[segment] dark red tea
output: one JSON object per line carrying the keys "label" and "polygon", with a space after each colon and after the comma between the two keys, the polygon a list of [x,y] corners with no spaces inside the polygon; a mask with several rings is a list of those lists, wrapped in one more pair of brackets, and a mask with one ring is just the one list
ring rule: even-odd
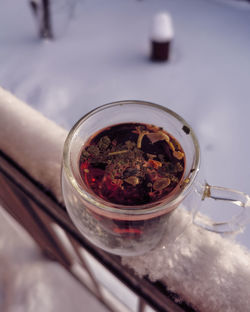
{"label": "dark red tea", "polygon": [[171,195],[176,190],[183,178],[185,166],[185,155],[182,148],[175,138],[161,128],[153,125],[137,123],[125,123],[110,126],[93,135],[83,147],[80,158],[80,171],[84,184],[98,196],[107,201],[112,203],[131,206],[151,203]]}

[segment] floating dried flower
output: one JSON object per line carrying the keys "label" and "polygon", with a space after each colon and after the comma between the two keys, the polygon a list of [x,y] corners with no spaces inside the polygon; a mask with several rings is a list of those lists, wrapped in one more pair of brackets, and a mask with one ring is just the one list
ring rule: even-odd
{"label": "floating dried flower", "polygon": [[131,177],[126,178],[124,181],[134,186],[135,186],[140,183],[140,181],[138,177],[134,176],[129,176]]}
{"label": "floating dried flower", "polygon": [[149,159],[148,164],[152,166],[153,168],[158,169],[160,167],[162,167],[162,163],[158,161],[151,159]]}
{"label": "floating dried flower", "polygon": [[173,156],[179,160],[183,159],[184,155],[184,153],[179,151],[174,151],[173,154]]}
{"label": "floating dried flower", "polygon": [[175,152],[175,148],[172,142],[168,142],[170,149],[174,152]]}
{"label": "floating dried flower", "polygon": [[146,203],[156,201],[172,192],[182,179],[185,168],[185,159],[183,151],[181,147],[174,137],[167,133],[161,128],[155,126],[137,123],[125,123],[105,128],[89,141],[83,148],[80,158],[79,168],[84,181],[96,194],[110,202],[128,205],[137,205]]}
{"label": "floating dried flower", "polygon": [[153,189],[159,191],[160,191],[167,187],[171,182],[172,181],[168,178],[161,178],[157,180],[153,183]]}
{"label": "floating dried flower", "polygon": [[87,152],[94,156],[98,156],[100,152],[99,148],[95,145],[91,145],[87,148]]}
{"label": "floating dried flower", "polygon": [[154,133],[148,133],[147,136],[151,142],[153,144],[159,141],[164,140],[168,143],[169,141],[170,143],[170,139],[168,135],[161,131]]}

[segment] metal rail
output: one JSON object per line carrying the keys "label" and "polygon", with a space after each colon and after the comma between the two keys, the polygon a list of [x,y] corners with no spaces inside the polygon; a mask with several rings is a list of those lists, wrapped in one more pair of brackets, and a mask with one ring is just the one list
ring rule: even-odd
{"label": "metal rail", "polygon": [[[154,311],[168,311],[173,312],[190,311],[194,311],[191,306],[186,303],[181,301],[178,295],[172,293],[166,290],[166,286],[159,282],[155,283],[150,282],[147,278],[139,278],[128,268],[123,266],[119,257],[107,253],[97,248],[83,238],[69,218],[64,206],[57,201],[50,192],[37,182],[32,179],[28,174],[6,155],[0,151],[0,203],[7,212],[18,221],[40,247],[45,254],[52,259],[57,261],[85,287],[101,302],[111,311],[121,312],[126,311],[133,311],[142,312],[150,310],[148,306]],[[126,300],[120,300],[95,273],[95,269],[97,265],[107,274],[111,274],[114,282],[132,297],[135,305],[132,309],[126,304]]]}

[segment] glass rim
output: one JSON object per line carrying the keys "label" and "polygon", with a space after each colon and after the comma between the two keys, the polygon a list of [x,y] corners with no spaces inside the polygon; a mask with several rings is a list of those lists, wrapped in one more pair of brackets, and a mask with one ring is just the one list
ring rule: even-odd
{"label": "glass rim", "polygon": [[[125,100],[121,101],[117,101],[104,104],[93,109],[78,120],[69,132],[65,141],[63,149],[63,156],[62,167],[70,183],[83,200],[87,201],[90,205],[94,205],[96,209],[112,214],[137,216],[157,213],[157,215],[163,213],[162,211],[166,212],[170,211],[184,199],[189,193],[200,168],[200,149],[198,141],[194,132],[188,123],[179,115],[170,109],[158,104],[146,101],[138,100]],[[124,205],[112,203],[106,201],[96,195],[88,193],[77,181],[73,173],[70,163],[70,147],[72,140],[75,136],[76,133],[83,123],[86,120],[95,114],[111,107],[125,105],[130,105],[133,104],[153,107],[163,111],[176,119],[189,129],[188,135],[191,135],[195,150],[195,159],[193,165],[188,177],[189,181],[177,192],[175,196],[169,198],[167,197],[155,202],[139,205]]]}

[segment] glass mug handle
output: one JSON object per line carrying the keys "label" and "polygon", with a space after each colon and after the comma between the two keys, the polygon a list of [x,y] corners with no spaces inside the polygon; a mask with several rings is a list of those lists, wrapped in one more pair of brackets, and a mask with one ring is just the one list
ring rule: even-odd
{"label": "glass mug handle", "polygon": [[250,196],[242,192],[224,187],[212,186],[207,183],[205,183],[202,196],[202,201],[204,201],[208,198],[221,203],[222,201],[228,204],[233,204],[239,207],[239,212],[235,215],[228,221],[216,222],[204,216],[199,213],[199,208],[193,215],[193,223],[209,231],[210,231],[222,234],[231,234],[236,233],[242,231],[245,226],[250,220]]}

